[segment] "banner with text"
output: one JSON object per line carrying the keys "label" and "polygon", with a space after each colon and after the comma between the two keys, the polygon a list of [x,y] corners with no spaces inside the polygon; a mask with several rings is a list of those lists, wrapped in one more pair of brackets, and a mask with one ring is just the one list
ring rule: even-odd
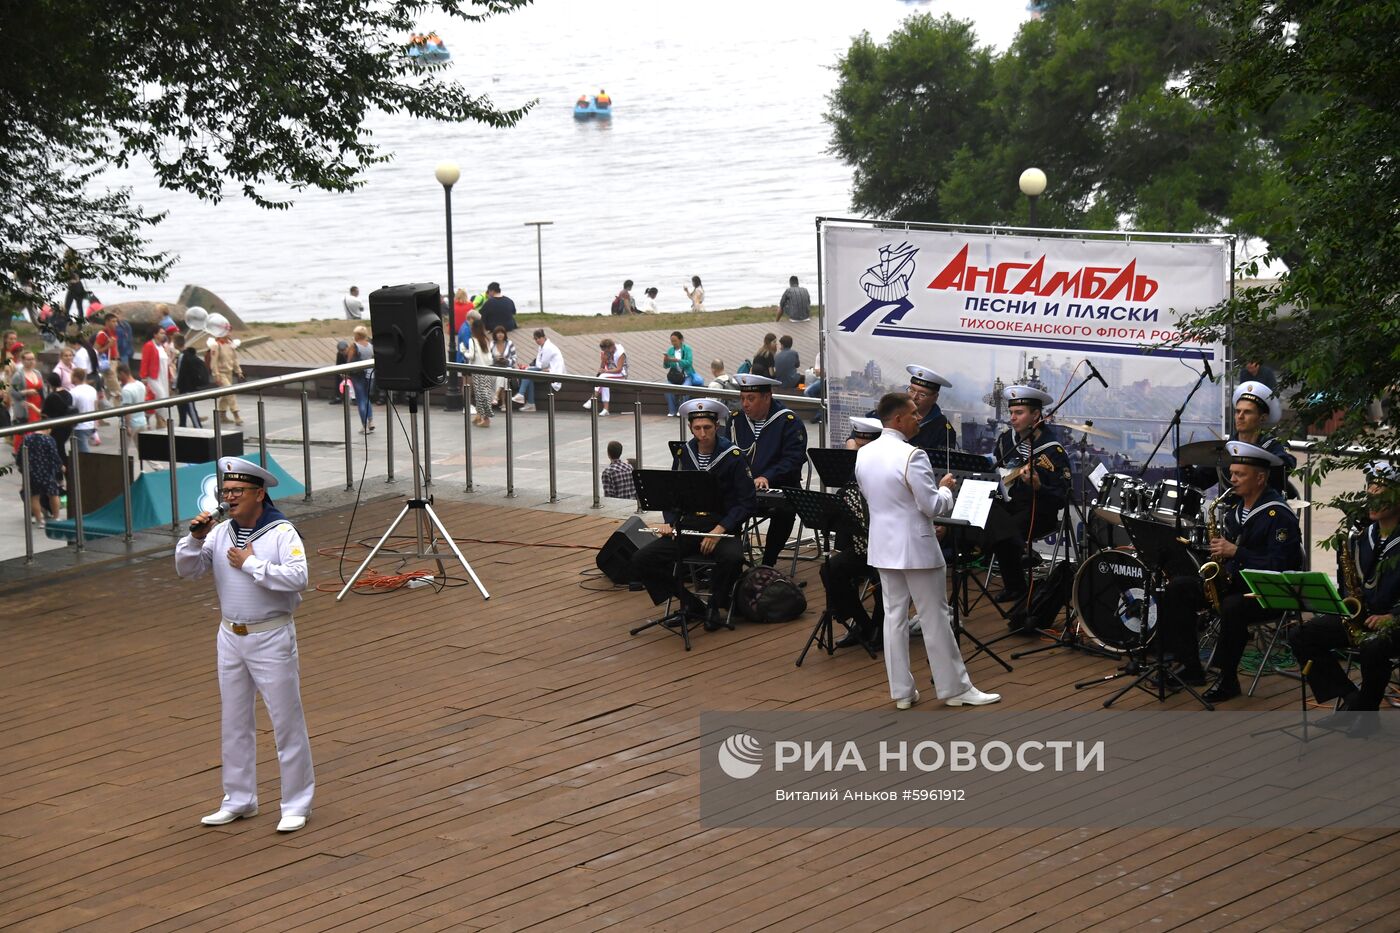
{"label": "banner with text", "polygon": [[[851,417],[869,411],[882,394],[907,387],[906,364],[927,365],[953,382],[940,393],[940,405],[958,430],[963,449],[988,453],[1005,424],[999,389],[1013,383],[1034,384],[1061,400],[1090,373],[1089,360],[1108,384],[1093,381],[1061,408],[1056,417],[1076,465],[1104,463],[1112,472],[1137,472],[1194,386],[1205,362],[1220,376],[1224,357],[1222,345],[1189,343],[1172,349],[1144,349],[1177,336],[1180,315],[1218,303],[1227,293],[1229,253],[1225,242],[1109,241],[832,225],[823,227],[828,384],[834,445],[844,443]],[[1226,384],[1224,380],[1202,384],[1183,413],[1181,443],[1213,439],[1224,429]],[[1171,437],[1152,461],[1153,479],[1174,465]]]}

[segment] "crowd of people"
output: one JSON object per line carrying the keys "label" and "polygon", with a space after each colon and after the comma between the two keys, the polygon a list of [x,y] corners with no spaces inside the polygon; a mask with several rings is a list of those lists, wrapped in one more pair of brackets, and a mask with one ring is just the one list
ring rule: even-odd
{"label": "crowd of people", "polygon": [[[40,527],[60,512],[73,452],[86,452],[102,444],[100,429],[111,422],[100,415],[104,409],[165,400],[218,384],[229,385],[243,376],[235,339],[212,340],[203,353],[181,330],[166,305],[156,305],[157,323],[137,356],[134,331],[119,309],[93,313],[91,303],[84,309],[80,296],[74,298],[76,311],[102,328],[89,337],[86,327],[63,327],[49,336],[59,340],[56,363],[47,369],[13,329],[0,334],[4,360],[0,365],[0,427],[91,413],[95,417],[71,427],[45,428],[15,435],[11,451],[17,462],[27,451],[31,488],[31,521]],[[167,426],[163,407],[125,415],[125,427],[132,432]],[[178,404],[179,426],[203,427],[194,402]],[[232,424],[242,424],[235,396],[221,401],[218,416]],[[70,283],[70,292],[80,291],[81,281]]]}

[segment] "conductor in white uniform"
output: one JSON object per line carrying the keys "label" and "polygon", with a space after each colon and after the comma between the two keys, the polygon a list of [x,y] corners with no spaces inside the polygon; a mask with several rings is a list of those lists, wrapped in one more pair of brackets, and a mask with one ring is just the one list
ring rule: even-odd
{"label": "conductor in white uniform", "polygon": [[309,577],[303,542],[289,520],[272,503],[266,490],[278,484],[275,475],[242,458],[224,457],[218,463],[222,479],[220,493],[229,517],[225,522],[209,511],[199,515],[176,547],[176,571],[181,578],[197,579],[212,570],[222,615],[216,642],[221,703],[223,799],[218,810],[202,819],[203,825],[221,825],[258,814],[254,696],[260,694],[272,720],[281,776],[281,819],[276,830],[289,833],[303,828],[311,812],[315,781],[309,739],[300,696],[298,651],[293,616]]}
{"label": "conductor in white uniform", "polygon": [[929,517],[947,515],[952,511],[954,478],[950,473],[937,482],[926,452],[908,443],[919,432],[918,410],[908,394],[890,393],[882,397],[875,412],[883,426],[882,434],[857,452],[855,474],[869,509],[868,564],[878,570],[884,602],[884,655],[891,695],[898,709],[909,709],[919,698],[910,668],[908,607],[911,596],[922,621],[922,633],[938,697],[951,706],[989,704],[1001,699],[998,694],[982,693],[971,684],[947,612],[944,557]]}

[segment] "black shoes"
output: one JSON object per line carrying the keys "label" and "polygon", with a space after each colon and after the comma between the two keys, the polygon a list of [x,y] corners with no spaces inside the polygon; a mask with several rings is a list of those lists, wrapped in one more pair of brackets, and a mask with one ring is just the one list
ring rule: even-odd
{"label": "black shoes", "polygon": [[1206,702],[1215,703],[1226,701],[1240,696],[1242,692],[1238,680],[1233,677],[1222,676],[1212,687],[1203,694],[1203,698]]}
{"label": "black shoes", "polygon": [[1024,600],[1027,594],[1027,589],[1023,587],[1019,588],[1008,587],[990,595],[995,602],[1002,603],[1016,603]]}

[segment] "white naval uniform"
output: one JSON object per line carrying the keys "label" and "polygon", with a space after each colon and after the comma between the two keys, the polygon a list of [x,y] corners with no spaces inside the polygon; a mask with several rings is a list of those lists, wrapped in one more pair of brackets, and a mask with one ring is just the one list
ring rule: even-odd
{"label": "white naval uniform", "polygon": [[[234,545],[232,521],[222,521],[201,541],[188,534],[176,546],[176,567],[179,577],[196,579],[212,569],[223,616],[216,639],[222,714],[222,750],[223,810],[244,814],[257,809],[255,694],[261,694],[273,725],[281,776],[281,816],[310,816],[315,783],[310,744],[300,696],[298,652],[292,613],[300,603],[309,577],[303,542],[289,521],[277,520],[255,531],[249,540],[253,553],[239,569],[228,563],[227,550]],[[285,619],[285,623],[266,631],[235,634],[232,625],[274,622]]]}
{"label": "white naval uniform", "polygon": [[854,473],[869,510],[868,563],[879,571],[884,601],[884,654],[892,700],[913,698],[916,685],[910,669],[908,605],[911,597],[921,618],[922,634],[938,698],[948,700],[973,688],[951,628],[946,600],[945,561],[929,517],[950,514],[953,504],[952,491],[939,487],[926,452],[910,445],[899,431],[886,427],[878,438],[858,450]]}

